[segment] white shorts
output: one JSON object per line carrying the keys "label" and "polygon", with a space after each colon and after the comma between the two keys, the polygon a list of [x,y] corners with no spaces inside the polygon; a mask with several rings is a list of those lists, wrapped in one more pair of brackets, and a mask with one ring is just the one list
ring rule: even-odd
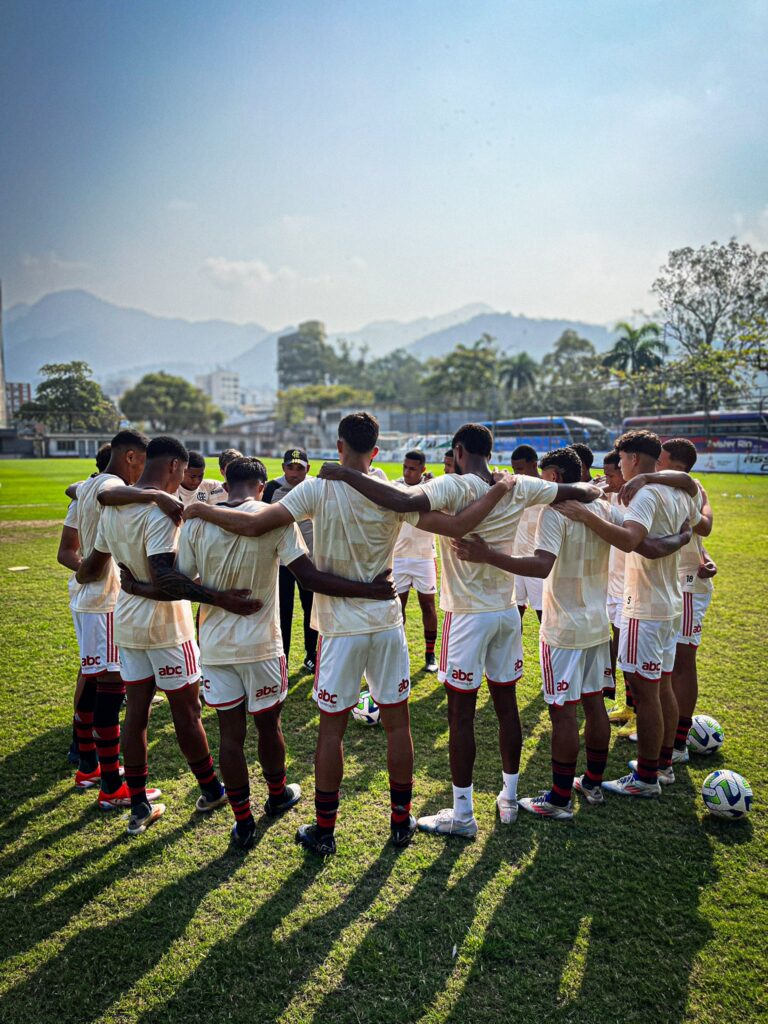
{"label": "white shorts", "polygon": [[612,626],[617,630],[621,629],[623,614],[623,596],[615,597],[608,595],[606,601],[606,608],[609,620]]}
{"label": "white shorts", "polygon": [[393,564],[393,573],[396,592],[400,594],[406,593],[412,588],[421,594],[435,594],[437,590],[437,578],[436,561],[432,559],[396,558]]}
{"label": "white shorts", "polygon": [[517,606],[529,606],[536,611],[541,611],[543,606],[543,579],[532,577],[515,576],[515,595]]}
{"label": "white shorts", "polygon": [[660,679],[661,675],[671,673],[674,665],[678,631],[680,624],[680,617],[668,621],[640,620],[625,617],[622,622],[617,661],[623,672],[630,672],[654,681]]}
{"label": "white shorts", "polygon": [[109,672],[120,672],[121,668],[119,651],[113,640],[113,612],[100,613],[96,612],[80,612],[72,611],[73,620],[81,658],[81,671],[84,676],[95,676]]}
{"label": "white shorts", "polygon": [[123,681],[128,685],[146,682],[154,679],[158,688],[164,691],[178,690],[196,682],[201,676],[199,661],[199,649],[194,639],[173,647],[144,650],[124,647],[121,651],[122,673]]}
{"label": "white shorts", "polygon": [[691,645],[698,647],[700,643],[704,618],[712,598],[712,592],[698,594],[683,591],[683,611],[680,629],[676,640],[677,644]]}
{"label": "white shorts", "polygon": [[451,689],[462,692],[473,692],[479,689],[484,672],[490,684],[511,685],[521,678],[523,667],[523,658],[520,616],[516,605],[503,611],[472,613],[445,613],[443,625],[438,679]]}
{"label": "white shorts", "polygon": [[546,703],[559,705],[579,703],[582,697],[594,694],[602,694],[605,689],[614,690],[610,656],[610,645],[609,641],[584,649],[569,649],[552,647],[541,640],[540,651],[543,696]]}
{"label": "white shorts", "polygon": [[344,712],[355,706],[359,700],[361,677],[365,675],[368,688],[375,702],[381,706],[395,705],[407,700],[410,694],[410,672],[408,648],[403,627],[399,626],[373,633],[344,636],[319,637],[313,696],[321,710],[331,714]]}
{"label": "white shorts", "polygon": [[250,714],[257,715],[281,704],[286,699],[288,688],[288,672],[285,655],[256,662],[222,665],[203,666],[203,687],[206,704],[222,711],[233,709],[247,700],[247,709]]}

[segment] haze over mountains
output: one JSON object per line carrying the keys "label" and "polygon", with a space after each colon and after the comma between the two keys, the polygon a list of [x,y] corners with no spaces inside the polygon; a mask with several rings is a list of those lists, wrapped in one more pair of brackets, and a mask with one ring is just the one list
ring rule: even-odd
{"label": "haze over mountains", "polygon": [[[50,293],[35,303],[12,306],[4,316],[7,380],[36,381],[42,364],[82,359],[90,364],[100,382],[116,376],[138,377],[151,370],[163,369],[189,377],[222,366],[238,370],[244,388],[275,389],[277,337],[294,328],[291,324],[274,333],[255,323],[241,325],[220,320],[191,322],[182,319],[159,317],[137,309],[117,306],[80,289]],[[330,341],[343,337],[357,345],[367,345],[372,358],[403,346],[420,359],[444,355],[459,342],[472,343],[484,333],[492,334],[501,350],[526,351],[539,360],[566,328],[573,328],[603,351],[611,344],[611,331],[605,326],[569,320],[539,319],[499,312],[479,302],[433,318],[426,317],[408,322],[389,320],[373,322],[353,331],[339,331],[327,324]]]}

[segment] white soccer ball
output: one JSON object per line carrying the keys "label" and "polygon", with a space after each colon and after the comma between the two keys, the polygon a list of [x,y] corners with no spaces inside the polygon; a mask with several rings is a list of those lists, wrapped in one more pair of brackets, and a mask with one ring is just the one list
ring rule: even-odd
{"label": "white soccer ball", "polygon": [[708,775],[702,786],[702,798],[707,809],[712,814],[719,817],[735,819],[743,818],[749,812],[753,796],[752,790],[748,782],[738,773],[728,770],[716,770]]}
{"label": "white soccer ball", "polygon": [[371,726],[378,725],[380,718],[380,709],[368,691],[361,691],[358,704],[352,710],[352,717],[358,722],[365,725]]}
{"label": "white soccer ball", "polygon": [[698,714],[693,717],[687,740],[688,749],[693,753],[707,755],[712,754],[720,748],[724,741],[724,732],[719,723],[709,715]]}

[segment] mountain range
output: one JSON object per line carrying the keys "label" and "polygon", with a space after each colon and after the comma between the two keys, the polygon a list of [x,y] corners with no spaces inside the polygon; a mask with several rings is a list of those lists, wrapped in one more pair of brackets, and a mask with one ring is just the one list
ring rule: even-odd
{"label": "mountain range", "polygon": [[[274,333],[256,323],[236,324],[221,320],[190,321],[153,315],[138,309],[121,307],[81,290],[66,290],[47,294],[35,303],[14,305],[4,315],[6,374],[8,380],[36,382],[42,364],[82,359],[90,364],[99,382],[118,377],[138,379],[145,372],[162,369],[193,379],[195,375],[223,366],[239,371],[242,385],[265,392],[275,390],[277,338],[295,328],[290,325]],[[328,330],[331,342],[343,337],[354,345],[366,345],[372,358],[403,347],[419,359],[444,355],[460,342],[470,344],[484,333],[492,334],[501,350],[524,351],[539,360],[564,330],[570,327],[593,342],[599,351],[609,347],[613,333],[605,326],[564,319],[539,319],[495,311],[489,306],[478,302],[436,317],[403,322],[394,320],[376,321],[352,331]]]}

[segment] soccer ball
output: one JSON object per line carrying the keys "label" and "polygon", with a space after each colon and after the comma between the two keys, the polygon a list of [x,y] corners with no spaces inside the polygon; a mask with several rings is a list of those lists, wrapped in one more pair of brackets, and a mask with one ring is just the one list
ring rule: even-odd
{"label": "soccer ball", "polygon": [[368,691],[361,691],[358,704],[352,710],[352,717],[358,722],[365,725],[371,726],[378,725],[380,718],[380,709]]}
{"label": "soccer ball", "polygon": [[724,739],[724,732],[717,721],[709,715],[699,714],[693,717],[687,740],[687,744],[691,752],[698,754],[712,754],[722,746]]}
{"label": "soccer ball", "polygon": [[748,782],[739,774],[730,770],[716,770],[708,775],[702,786],[702,797],[707,810],[715,816],[734,819],[745,817],[749,810],[752,802],[753,792]]}

